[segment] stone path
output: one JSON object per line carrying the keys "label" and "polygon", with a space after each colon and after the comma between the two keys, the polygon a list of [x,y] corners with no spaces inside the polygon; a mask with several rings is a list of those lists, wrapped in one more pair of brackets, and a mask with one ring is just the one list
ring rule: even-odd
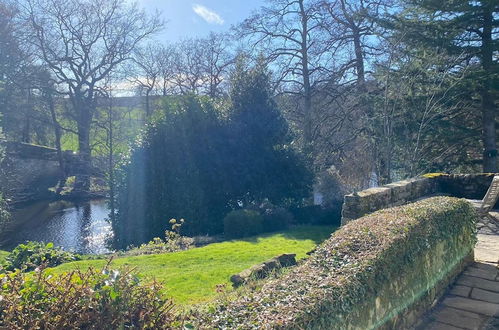
{"label": "stone path", "polygon": [[454,285],[436,306],[417,329],[444,330],[475,329],[486,330],[499,329],[499,212],[491,212],[489,216],[483,218],[477,226],[478,230],[478,242],[475,248],[475,263],[467,268],[458,278]]}

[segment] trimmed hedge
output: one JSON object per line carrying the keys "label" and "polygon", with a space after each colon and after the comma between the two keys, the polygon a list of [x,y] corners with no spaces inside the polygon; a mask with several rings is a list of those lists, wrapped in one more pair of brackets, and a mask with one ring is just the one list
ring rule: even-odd
{"label": "trimmed hedge", "polygon": [[369,329],[381,327],[401,328],[417,318],[445,288],[466,264],[476,242],[475,222],[479,219],[472,206],[464,200],[448,197],[436,197],[400,207],[382,210],[352,222],[337,230],[329,240],[325,241],[307,261],[276,280],[268,281],[262,288],[230,302],[220,303],[213,313],[206,314],[198,320],[200,328],[229,328],[248,329],[265,327],[270,328],[344,329],[355,328]]}

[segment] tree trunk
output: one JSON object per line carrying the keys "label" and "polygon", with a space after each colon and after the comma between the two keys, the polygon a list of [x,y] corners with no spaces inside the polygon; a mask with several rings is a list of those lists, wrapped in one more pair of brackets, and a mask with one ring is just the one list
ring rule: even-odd
{"label": "tree trunk", "polygon": [[313,163],[313,152],[312,144],[313,140],[312,125],[313,118],[312,117],[312,96],[308,58],[308,19],[303,0],[300,0],[299,2],[302,28],[301,33],[301,58],[304,94],[303,110],[304,114],[303,123],[303,150],[308,159]]}
{"label": "tree trunk", "polygon": [[76,103],[79,108],[78,111],[78,124],[77,122],[78,131],[79,164],[74,187],[74,192],[78,194],[87,194],[90,190],[91,164],[90,132],[92,116],[92,110],[84,101],[85,100]]}
{"label": "tree trunk", "polygon": [[362,46],[360,32],[358,26],[352,25],[352,31],[354,47],[356,60],[355,64],[357,73],[357,81],[359,88],[365,91],[365,77],[364,60],[362,50]]}
{"label": "tree trunk", "polygon": [[150,96],[150,89],[146,90],[145,101],[145,105],[146,119],[149,119],[151,115],[150,106],[150,100],[149,102]]}
{"label": "tree trunk", "polygon": [[114,166],[114,141],[113,118],[113,110],[112,97],[109,97],[108,118],[108,146],[109,150],[108,159],[108,169],[109,173],[108,177],[109,181],[109,195],[110,199],[109,203],[110,209],[110,219],[113,223],[115,220],[116,209],[115,204],[115,189]]}
{"label": "tree trunk", "polygon": [[49,110],[51,115],[52,124],[53,124],[55,138],[55,142],[60,170],[60,179],[56,193],[56,194],[60,194],[65,184],[67,175],[66,174],[65,165],[62,151],[61,140],[62,134],[60,125],[57,119],[54,102],[52,94],[50,90],[46,90],[45,92]]}
{"label": "tree trunk", "polygon": [[496,124],[496,112],[494,100],[491,94],[492,84],[491,78],[493,67],[493,52],[492,29],[493,17],[491,5],[484,5],[484,24],[482,36],[482,66],[484,73],[483,86],[482,84],[480,93],[481,95],[482,119],[482,138],[484,150],[483,157],[483,171],[493,173],[498,172],[497,157]]}
{"label": "tree trunk", "polygon": [[31,93],[31,89],[28,88],[27,91],[25,107],[25,121],[22,134],[22,142],[27,143],[31,143],[31,122],[32,108]]}

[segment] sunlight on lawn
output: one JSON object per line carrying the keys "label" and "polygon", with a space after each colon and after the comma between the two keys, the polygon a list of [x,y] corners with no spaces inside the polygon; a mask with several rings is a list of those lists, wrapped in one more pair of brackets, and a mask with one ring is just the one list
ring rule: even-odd
{"label": "sunlight on lawn", "polygon": [[[335,228],[331,226],[300,226],[287,231],[245,239],[212,244],[202,247],[180,252],[155,255],[150,255],[116,258],[112,263],[112,267],[127,266],[135,268],[141,277],[153,278],[165,284],[166,293],[173,298],[179,304],[187,305],[210,301],[216,296],[216,284],[225,284],[230,288],[229,276],[283,253],[297,253],[297,260],[306,257],[306,253],[328,237]],[[104,267],[106,260],[87,260],[64,264],[54,269],[57,274],[77,268],[96,267]]]}

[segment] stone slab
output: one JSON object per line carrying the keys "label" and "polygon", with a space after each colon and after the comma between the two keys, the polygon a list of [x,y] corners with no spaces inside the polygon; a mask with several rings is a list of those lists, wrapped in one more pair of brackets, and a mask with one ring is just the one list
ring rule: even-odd
{"label": "stone slab", "polygon": [[492,303],[499,304],[499,293],[489,291],[477,288],[474,288],[471,293],[470,298],[478,300],[480,300]]}
{"label": "stone slab", "polygon": [[424,328],[427,330],[461,330],[464,328],[459,328],[451,325],[439,322],[434,322],[432,323],[426,327]]}
{"label": "stone slab", "polygon": [[469,297],[469,295],[472,289],[471,287],[459,285],[455,285],[450,291],[449,293],[453,295],[455,295],[465,297]]}
{"label": "stone slab", "polygon": [[494,316],[499,313],[499,304],[495,304],[483,301],[460,297],[448,297],[443,300],[442,304],[446,306],[471,312],[484,315],[490,316]]}
{"label": "stone slab", "polygon": [[457,283],[457,284],[482,289],[499,293],[499,282],[487,280],[482,278],[464,275],[463,275],[458,278]]}
{"label": "stone slab", "polygon": [[482,278],[488,280],[492,280],[492,281],[496,279],[498,274],[498,270],[496,268],[492,267],[488,268],[488,269],[472,267],[467,268],[463,273],[465,275],[477,277]]}
{"label": "stone slab", "polygon": [[452,325],[458,327],[468,329],[479,329],[480,325],[483,321],[483,317],[478,314],[462,310],[460,310],[450,307],[446,307],[442,309],[435,312],[434,315],[435,320],[439,321],[439,322]]}

